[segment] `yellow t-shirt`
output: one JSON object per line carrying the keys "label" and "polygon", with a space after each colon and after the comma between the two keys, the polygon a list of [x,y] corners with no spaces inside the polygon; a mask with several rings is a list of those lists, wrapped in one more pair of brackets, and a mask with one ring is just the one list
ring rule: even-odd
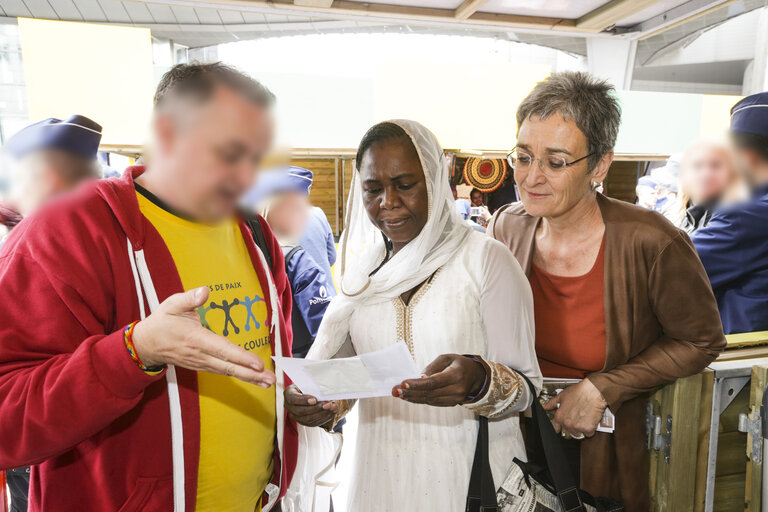
{"label": "yellow t-shirt", "polygon": [[[198,372],[200,420],[200,448],[196,508],[196,512],[252,512],[261,508],[261,496],[272,475],[272,462],[276,420],[274,387],[266,389],[225,376],[204,372]],[[203,326],[260,356],[266,368],[273,370],[269,327],[266,323],[267,309],[261,285],[254,269],[239,227],[235,219],[212,226],[188,221],[170,213],[137,192],[140,210],[159,232],[171,253],[185,290],[207,285],[210,290],[209,301],[198,309]]]}

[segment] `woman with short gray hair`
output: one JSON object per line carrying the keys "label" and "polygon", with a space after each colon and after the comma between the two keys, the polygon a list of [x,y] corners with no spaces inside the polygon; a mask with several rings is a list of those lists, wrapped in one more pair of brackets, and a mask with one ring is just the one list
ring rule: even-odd
{"label": "woman with short gray hair", "polygon": [[[544,407],[554,411],[553,425],[567,439],[575,472],[580,472],[582,488],[591,494],[621,500],[628,511],[649,511],[649,462],[645,439],[645,410],[648,394],[659,386],[704,369],[726,345],[717,308],[707,277],[688,236],[657,213],[601,195],[597,190],[608,173],[620,122],[620,108],[611,86],[583,72],[556,73],[538,84],[517,109],[518,143],[509,156],[516,158],[515,177],[522,201],[503,208],[493,218],[487,232],[507,245],[525,270],[533,291],[538,362],[545,377],[582,379],[549,401]],[[614,433],[595,432],[607,408],[615,415]]]}

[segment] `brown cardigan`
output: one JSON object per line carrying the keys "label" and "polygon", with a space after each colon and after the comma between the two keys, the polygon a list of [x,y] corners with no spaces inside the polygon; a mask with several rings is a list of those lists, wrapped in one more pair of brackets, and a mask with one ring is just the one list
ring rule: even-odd
{"label": "brown cardigan", "polygon": [[[606,360],[602,370],[587,377],[602,393],[616,417],[616,431],[612,434],[599,433],[582,442],[581,482],[584,489],[594,495],[620,499],[629,512],[649,510],[649,462],[646,440],[644,414],[648,394],[664,384],[701,371],[714,359],[726,344],[716,303],[705,271],[688,236],[657,213],[598,194],[597,199],[605,225],[605,271],[604,298],[606,333]],[[488,228],[488,233],[509,247],[528,276],[535,246],[535,235],[540,219],[526,213],[521,202],[503,208],[495,214]]]}

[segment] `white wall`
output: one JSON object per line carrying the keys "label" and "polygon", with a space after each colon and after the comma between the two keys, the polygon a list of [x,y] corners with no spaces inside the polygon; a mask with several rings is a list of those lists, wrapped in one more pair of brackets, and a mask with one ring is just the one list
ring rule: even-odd
{"label": "white wall", "polygon": [[294,147],[355,147],[366,130],[376,122],[395,117],[407,117],[421,121],[435,132],[443,145],[450,148],[503,149],[514,143],[516,124],[514,115],[518,104],[536,83],[555,69],[570,69],[583,67],[582,59],[547,48],[491,38],[390,33],[386,34],[331,34],[284,37],[228,44],[219,47],[218,56],[222,60],[240,67],[262,81],[276,93],[280,139],[283,144]]}

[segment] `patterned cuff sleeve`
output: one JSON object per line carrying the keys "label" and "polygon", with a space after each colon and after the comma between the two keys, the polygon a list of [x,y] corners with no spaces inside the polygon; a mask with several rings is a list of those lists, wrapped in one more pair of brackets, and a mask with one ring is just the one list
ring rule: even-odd
{"label": "patterned cuff sleeve", "polygon": [[518,373],[505,365],[493,362],[483,361],[486,367],[491,368],[490,379],[487,393],[477,401],[463,404],[466,408],[479,415],[491,418],[499,417],[511,412],[518,412],[527,408],[530,401],[530,394],[525,383]]}

